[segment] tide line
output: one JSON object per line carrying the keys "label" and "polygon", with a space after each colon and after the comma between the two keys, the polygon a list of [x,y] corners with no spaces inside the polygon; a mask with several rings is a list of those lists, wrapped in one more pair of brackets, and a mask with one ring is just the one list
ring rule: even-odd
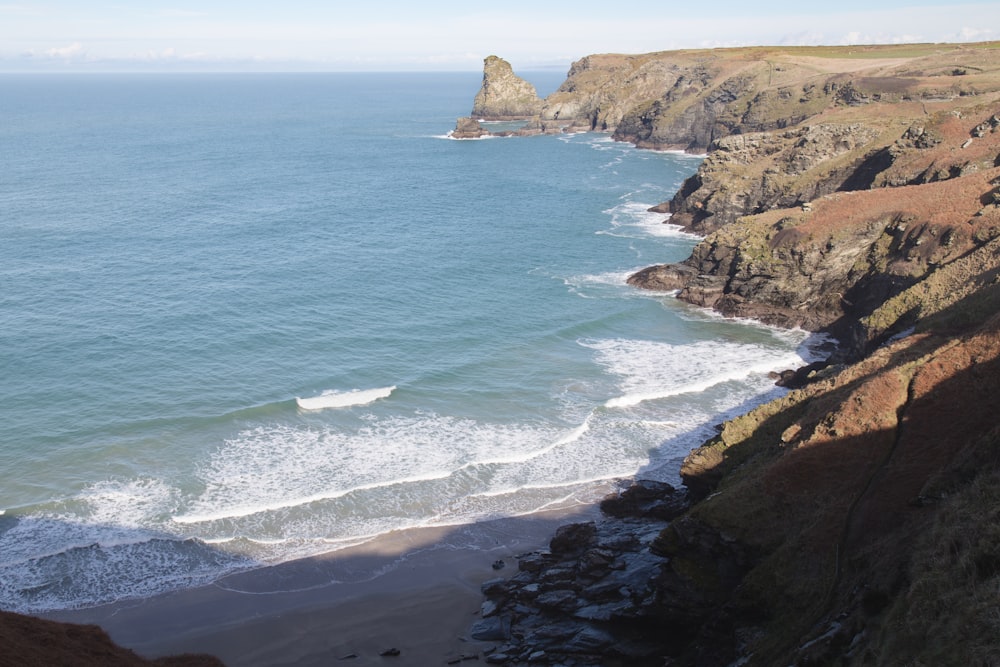
{"label": "tide line", "polygon": [[445,479],[451,476],[452,472],[442,473],[383,481],[360,485],[347,489],[323,493],[318,493],[292,499],[245,507],[239,507],[228,510],[211,513],[181,515],[171,517],[172,522],[180,524],[192,524],[239,518],[267,512],[297,507],[320,501],[337,499],[353,493],[398,485],[409,484]]}

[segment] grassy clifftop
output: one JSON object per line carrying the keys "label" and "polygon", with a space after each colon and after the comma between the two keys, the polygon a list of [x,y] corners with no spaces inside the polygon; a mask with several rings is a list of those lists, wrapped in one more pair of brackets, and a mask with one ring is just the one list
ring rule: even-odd
{"label": "grassy clifftop", "polygon": [[[677,51],[635,55],[591,55],[574,63],[564,84],[546,99],[541,115],[543,121],[559,121],[588,129],[613,132],[615,137],[644,147],[702,152],[724,136],[792,127],[831,111],[886,102],[911,103],[918,114],[922,103],[932,104],[1000,90],[1000,71],[996,55],[1000,42],[967,45],[932,44],[836,47],[761,47]],[[868,121],[877,120],[870,110],[859,115]]]}

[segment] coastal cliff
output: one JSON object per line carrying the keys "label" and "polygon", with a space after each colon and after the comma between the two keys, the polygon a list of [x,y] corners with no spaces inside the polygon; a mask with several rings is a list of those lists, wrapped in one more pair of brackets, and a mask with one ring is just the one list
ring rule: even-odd
{"label": "coastal cliff", "polygon": [[704,238],[683,263],[647,267],[628,280],[636,287],[674,292],[678,298],[734,316],[831,334],[839,343],[827,361],[776,375],[790,392],[719,426],[719,434],[686,456],[681,471],[685,491],[643,481],[605,502],[606,520],[564,528],[547,551],[523,556],[517,576],[485,585],[484,629],[496,631],[495,663],[571,662],[584,665],[809,665],[996,664],[1000,659],[1000,624],[995,613],[995,591],[1000,582],[1000,429],[995,418],[1000,401],[1000,44],[819,49],[742,49],[633,56],[591,56],[575,63],[565,84],[545,102],[540,119],[606,131],[640,146],[707,151],[707,158],[671,201],[653,209]]}

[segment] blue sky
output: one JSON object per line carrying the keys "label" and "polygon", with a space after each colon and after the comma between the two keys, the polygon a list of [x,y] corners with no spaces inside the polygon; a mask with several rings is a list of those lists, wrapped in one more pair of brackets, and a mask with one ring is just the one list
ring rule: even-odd
{"label": "blue sky", "polygon": [[730,0],[710,2],[601,2],[578,0],[571,2],[511,0],[495,3],[469,1],[355,0],[346,3],[315,0],[285,0],[278,2],[219,0],[165,0],[90,2],[63,0],[0,0],[0,71],[216,70],[231,71],[329,71],[480,70],[484,56],[498,54],[522,70],[545,68],[567,69],[571,61],[592,53],[638,53],[670,49],[768,44],[772,45],[982,41],[1000,39],[1000,1],[949,3],[945,0],[805,2],[778,0],[764,4]]}

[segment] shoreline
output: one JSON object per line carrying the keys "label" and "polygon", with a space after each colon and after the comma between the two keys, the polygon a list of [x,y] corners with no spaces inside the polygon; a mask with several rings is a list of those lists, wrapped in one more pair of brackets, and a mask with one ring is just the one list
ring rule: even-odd
{"label": "shoreline", "polygon": [[[479,654],[495,642],[477,642],[468,637],[472,626],[479,618],[484,597],[479,586],[487,580],[517,573],[517,555],[545,548],[560,525],[599,518],[600,510],[593,504],[442,528],[419,528],[389,533],[364,544],[316,556],[229,575],[210,585],[86,609],[52,612],[40,616],[56,621],[100,625],[116,643],[149,658],[188,653],[207,653],[218,657],[231,667],[280,664],[317,665],[343,660],[352,666],[384,664],[383,650],[398,649],[393,665],[435,665]],[[504,568],[494,570],[493,563],[503,560]]]}

